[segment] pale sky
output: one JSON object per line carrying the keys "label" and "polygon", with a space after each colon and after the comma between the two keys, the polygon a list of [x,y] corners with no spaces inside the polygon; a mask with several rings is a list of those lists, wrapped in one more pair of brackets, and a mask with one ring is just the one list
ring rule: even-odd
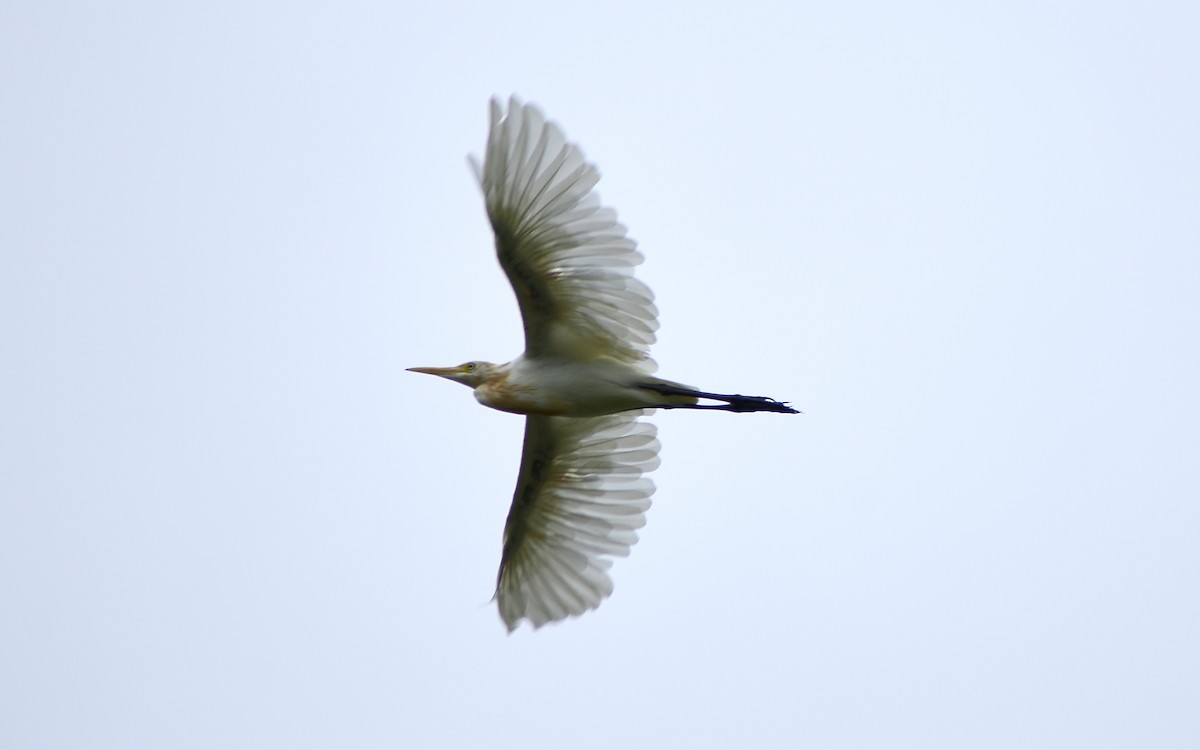
{"label": "pale sky", "polygon": [[[1194,748],[1200,745],[1200,396],[1200,6],[1194,3],[370,3],[85,3],[8,1],[0,9],[0,556],[0,748],[1023,748]],[[663,411],[654,416],[663,446],[654,504],[633,555],[614,564],[615,595],[585,617],[508,636],[490,601],[521,446],[522,418],[479,407],[466,389],[403,368],[515,357],[522,332],[465,155],[483,153],[489,96],[515,93],[540,105],[601,169],[600,190],[647,256],[638,274],[659,296],[659,375],[716,391],[763,394],[793,402],[804,416]]]}

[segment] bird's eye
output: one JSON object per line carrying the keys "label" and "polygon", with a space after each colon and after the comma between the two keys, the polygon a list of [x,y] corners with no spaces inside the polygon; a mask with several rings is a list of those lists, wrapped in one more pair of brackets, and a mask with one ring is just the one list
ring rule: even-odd
{"label": "bird's eye", "polygon": [[474,372],[477,368],[477,364],[474,362],[469,362],[464,365],[464,369],[469,372]]}

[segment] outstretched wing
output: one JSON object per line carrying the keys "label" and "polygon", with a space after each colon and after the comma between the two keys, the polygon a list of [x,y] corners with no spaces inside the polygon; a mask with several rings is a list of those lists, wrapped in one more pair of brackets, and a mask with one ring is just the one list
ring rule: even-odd
{"label": "outstretched wing", "polygon": [[526,619],[535,627],[594,609],[613,591],[608,572],[612,556],[626,556],[637,539],[636,529],[643,527],[655,485],[644,474],[658,467],[659,444],[653,424],[637,420],[642,412],[635,411],[594,418],[528,416],[521,469],[505,529],[503,552],[496,592],[500,615],[510,632]]}
{"label": "outstretched wing", "polygon": [[658,326],[652,291],[634,277],[634,269],[643,259],[613,210],[602,206],[594,187],[600,179],[596,168],[585,161],[579,147],[568,143],[558,125],[547,122],[539,110],[513,97],[505,113],[499,101],[492,99],[489,139],[482,169],[472,160],[483,191],[501,265],[514,288],[524,322],[527,355],[555,356],[584,361],[605,357],[618,359],[650,374],[656,367],[647,352]]}

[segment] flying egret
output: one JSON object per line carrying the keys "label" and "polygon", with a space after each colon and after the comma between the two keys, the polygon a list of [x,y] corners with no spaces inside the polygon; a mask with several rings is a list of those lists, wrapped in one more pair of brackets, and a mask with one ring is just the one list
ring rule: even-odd
{"label": "flying egret", "polygon": [[512,97],[506,111],[498,100],[491,100],[489,137],[482,167],[472,158],[496,241],[499,262],[515,291],[525,329],[525,352],[507,364],[473,361],[454,367],[413,367],[410,371],[436,375],[471,387],[478,402],[498,410],[527,415],[520,471],[506,524],[495,597],[501,617],[510,632],[526,619],[535,628],[594,609],[612,592],[609,557],[629,554],[655,486],[645,475],[659,465],[656,427],[639,419],[646,409],[713,409],[737,412],[799,413],[788,405],[765,397],[710,393],[651,375],[657,367],[647,354],[658,326],[652,292],[632,272],[643,259],[612,209],[602,206],[597,193],[598,171],[537,108]]}

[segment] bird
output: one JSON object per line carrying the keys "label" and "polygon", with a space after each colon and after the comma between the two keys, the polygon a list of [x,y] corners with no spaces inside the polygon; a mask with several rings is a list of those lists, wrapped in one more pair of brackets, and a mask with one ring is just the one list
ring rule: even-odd
{"label": "bird", "polygon": [[506,104],[491,98],[489,131],[483,162],[467,157],[481,189],[499,263],[514,290],[524,327],[525,351],[507,364],[474,360],[454,367],[411,367],[408,371],[438,376],[471,387],[479,404],[525,416],[524,444],[516,486],[504,530],[494,600],[508,633],[528,621],[533,629],[596,609],[614,590],[608,571],[614,558],[627,556],[645,519],[656,486],[646,475],[659,466],[657,428],[643,419],[651,409],[680,409],[797,414],[789,404],[766,397],[713,393],[653,376],[657,366],[648,354],[658,326],[653,292],[633,274],[643,257],[612,209],[603,205],[595,188],[600,176],[596,168],[536,106],[512,96]]}

